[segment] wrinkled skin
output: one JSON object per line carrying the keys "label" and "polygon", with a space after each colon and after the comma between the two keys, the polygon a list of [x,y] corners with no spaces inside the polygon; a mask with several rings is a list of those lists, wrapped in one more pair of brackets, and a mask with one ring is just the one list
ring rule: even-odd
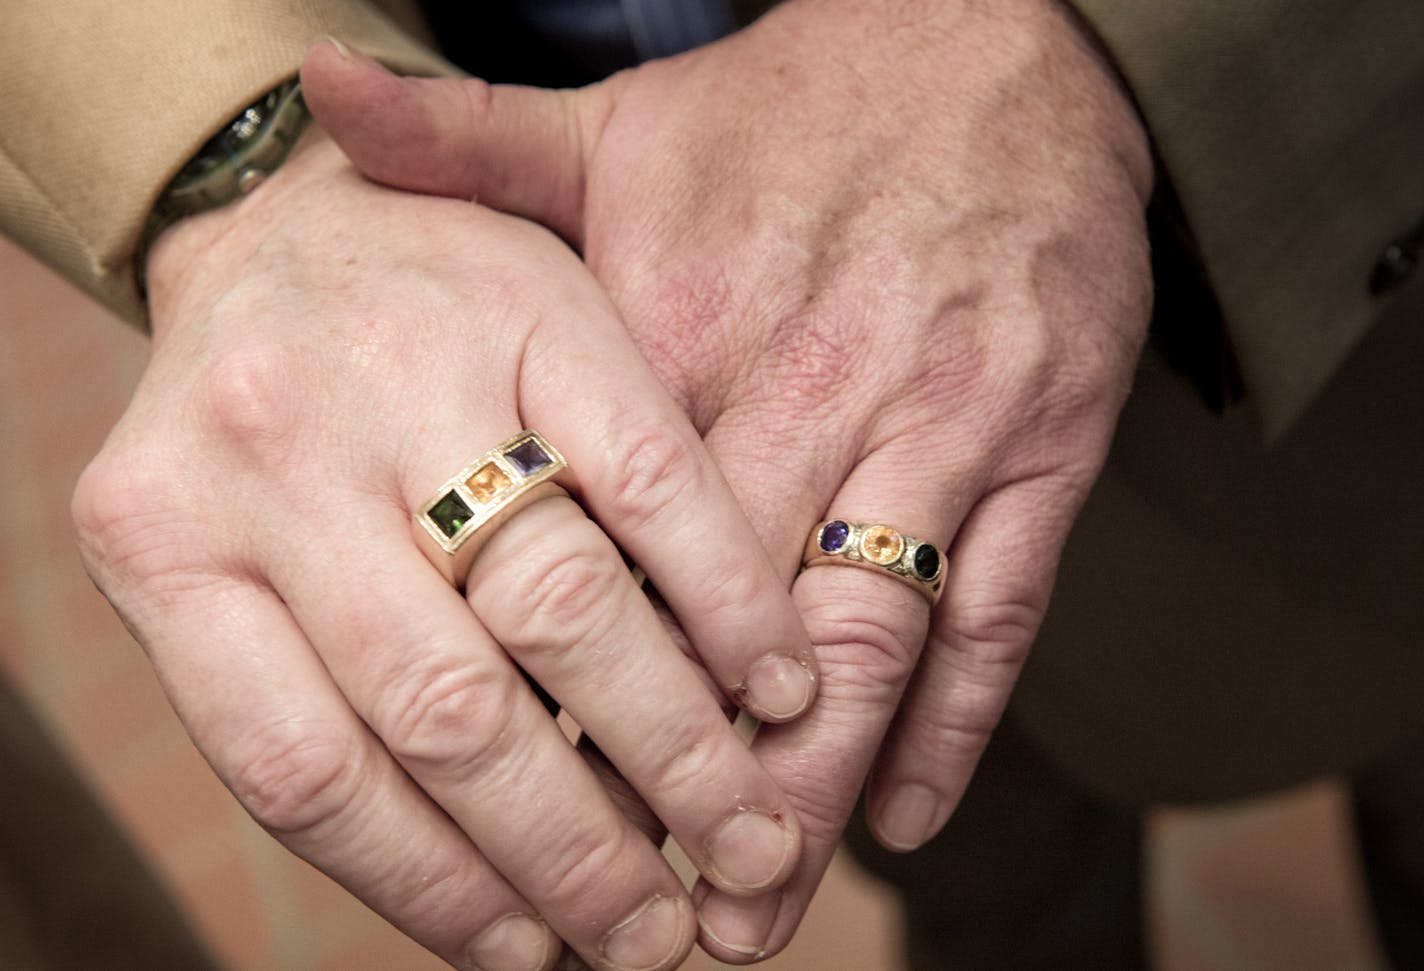
{"label": "wrinkled skin", "polygon": [[[162,235],[150,258],[154,354],[130,407],[80,482],[73,506],[89,571],[148,652],[180,718],[216,771],[260,824],[453,965],[494,971],[551,967],[566,940],[595,968],[674,967],[693,945],[697,926],[687,890],[600,782],[607,769],[580,759],[523,678],[526,669],[576,718],[608,759],[689,850],[705,877],[735,894],[762,893],[789,878],[800,852],[799,820],[787,798],[732,730],[711,687],[735,691],[765,717],[791,717],[811,700],[812,653],[790,595],[690,423],[643,362],[607,297],[576,257],[547,229],[479,206],[389,190],[362,179],[326,137],[315,132],[273,178],[237,206],[183,221]],[[499,528],[474,561],[464,598],[423,559],[411,539],[411,513],[466,462],[525,427],[539,428],[570,460],[582,506],[558,496],[531,503]],[[645,567],[712,677],[692,666],[622,562],[620,547]]]}
{"label": "wrinkled skin", "polygon": [[[1152,177],[1145,135],[1118,83],[1075,21],[1053,2],[793,0],[729,40],[568,93],[487,85],[477,80],[398,80],[336,44],[318,45],[304,65],[305,92],[318,120],[369,178],[401,188],[467,199],[543,222],[573,243],[613,299],[641,351],[701,433],[799,606],[820,660],[820,696],[805,718],[762,731],[753,749],[797,806],[807,847],[792,879],[779,893],[739,898],[705,884],[697,889],[704,947],[722,960],[747,962],[785,947],[811,898],[866,777],[871,827],[886,846],[908,851],[946,824],[1000,715],[1046,609],[1060,548],[1104,457],[1150,314],[1150,277],[1143,215]],[[797,569],[806,535],[826,517],[891,524],[948,551],[944,595],[931,615],[923,598],[895,578],[861,569]]]}

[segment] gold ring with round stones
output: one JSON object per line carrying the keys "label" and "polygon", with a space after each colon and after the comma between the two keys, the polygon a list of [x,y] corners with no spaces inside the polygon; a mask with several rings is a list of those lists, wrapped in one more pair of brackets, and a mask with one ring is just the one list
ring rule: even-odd
{"label": "gold ring with round stones", "polygon": [[944,557],[933,544],[920,541],[885,524],[862,524],[840,519],[830,519],[820,523],[809,536],[803,553],[802,570],[812,566],[845,564],[885,571],[909,584],[922,593],[933,606],[943,592]]}
{"label": "gold ring with round stones", "polygon": [[413,534],[418,547],[448,582],[461,590],[475,555],[489,537],[518,510],[539,499],[568,493],[556,480],[569,469],[563,456],[539,433],[527,428],[466,465],[413,514]]}

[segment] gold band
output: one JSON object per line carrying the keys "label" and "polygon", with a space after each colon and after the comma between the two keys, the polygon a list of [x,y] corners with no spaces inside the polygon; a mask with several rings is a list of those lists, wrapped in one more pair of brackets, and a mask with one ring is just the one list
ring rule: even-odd
{"label": "gold band", "polygon": [[569,469],[563,456],[536,431],[526,429],[473,461],[445,483],[413,516],[413,534],[418,547],[448,582],[461,590],[475,555],[492,534],[518,510],[538,500],[555,495],[568,495],[556,479]]}
{"label": "gold band", "polygon": [[809,536],[803,554],[802,569],[822,565],[852,565],[888,573],[918,590],[933,607],[942,593],[944,574],[944,557],[933,544],[922,542],[889,526],[881,524],[861,524],[839,519],[822,521]]}

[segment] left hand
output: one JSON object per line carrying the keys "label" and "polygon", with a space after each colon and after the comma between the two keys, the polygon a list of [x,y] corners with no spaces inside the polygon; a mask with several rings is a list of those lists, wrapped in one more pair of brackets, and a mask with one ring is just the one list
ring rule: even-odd
{"label": "left hand", "polygon": [[705,885],[698,889],[703,946],[720,959],[746,963],[782,949],[805,911],[873,761],[868,811],[880,841],[897,850],[918,847],[947,821],[1003,708],[1047,605],[1057,559],[1071,523],[1102,463],[1148,320],[1150,284],[1143,214],[1152,176],[1144,133],[1116,79],[1066,10],[1051,0],[896,2],[889,0],[791,0],[737,36],[680,57],[646,65],[579,92],[549,92],[451,80],[399,80],[326,44],[310,53],[303,75],[313,113],[368,177],[399,187],[468,198],[545,222],[575,244],[620,309],[643,353],[700,430],[787,583],[793,582],[807,535],[821,518],[890,524],[947,551],[944,594],[935,611],[896,578],[862,569],[810,569],[795,580],[794,595],[817,649],[822,681],[817,704],[797,723],[764,729],[754,748],[802,815],[806,852],[781,894],[740,900]]}
{"label": "left hand", "polygon": [[[332,142],[313,129],[276,173],[236,204],[181,220],[160,234],[147,265],[154,352],[129,409],[79,483],[73,506],[86,566],[145,649],[188,733],[244,806],[281,841],[455,967],[547,969],[561,938],[603,971],[675,967],[697,938],[693,904],[680,880],[576,754],[525,680],[528,673],[578,721],[716,883],[734,892],[761,893],[793,875],[798,837],[794,808],[735,732],[628,572],[619,550],[638,556],[720,684],[748,686],[749,698],[803,674],[798,707],[810,686],[800,659],[812,653],[791,598],[757,539],[684,413],[644,362],[604,292],[575,255],[546,229],[501,212],[378,186],[359,176]],[[411,515],[455,473],[469,476],[455,517],[487,515],[468,567],[420,554]],[[582,506],[563,494],[514,498],[539,454],[475,468],[462,463],[530,425],[548,434],[568,458]]]}

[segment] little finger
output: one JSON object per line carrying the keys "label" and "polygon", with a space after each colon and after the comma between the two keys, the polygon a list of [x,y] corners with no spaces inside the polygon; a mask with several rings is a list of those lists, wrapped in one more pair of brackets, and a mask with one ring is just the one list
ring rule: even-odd
{"label": "little finger", "polygon": [[923,844],[945,825],[962,795],[1003,712],[1046,611],[1059,556],[1071,519],[1072,503],[1064,503],[1049,479],[1014,484],[982,499],[961,529],[949,567],[945,591],[924,653],[876,763],[867,795],[866,810],[873,834],[890,850],[909,851]]}
{"label": "little finger", "polygon": [[[509,971],[549,967],[560,948],[559,941],[534,908],[509,885],[451,821],[411,780],[350,708],[281,601],[269,588],[233,579],[204,586],[200,596],[176,600],[144,634],[145,645],[180,718],[216,772],[258,822],[288,848],[336,880],[405,933],[457,967]],[[203,643],[193,643],[191,631],[203,631]]]}

